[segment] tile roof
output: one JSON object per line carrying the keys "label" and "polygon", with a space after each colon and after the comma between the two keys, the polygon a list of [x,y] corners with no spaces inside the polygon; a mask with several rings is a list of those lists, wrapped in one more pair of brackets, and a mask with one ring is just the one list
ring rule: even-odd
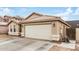
{"label": "tile roof", "polygon": [[[22,17],[23,20],[19,20],[20,19],[22,18],[18,17],[14,17],[12,18],[19,19],[17,20],[10,20],[10,22],[9,23],[13,21],[14,22],[18,23],[19,24],[25,24],[29,23],[42,22],[48,22],[55,21],[59,21],[66,25],[70,27],[70,25],[62,19],[60,17],[54,16],[44,15],[37,13],[33,12],[35,13],[33,13],[26,18],[24,19],[26,19],[25,21]],[[33,18],[29,20],[28,19],[27,21],[28,17],[32,16],[34,14],[40,15],[40,17]]]}
{"label": "tile roof", "polygon": [[[30,20],[26,20],[21,22],[22,23],[28,23],[39,22],[52,21],[59,21],[65,24],[70,27],[70,25],[64,21],[64,20],[59,17],[55,16],[44,15],[37,13],[36,14],[42,15],[40,17],[34,18]],[[33,13],[32,12],[32,14],[33,14]]]}
{"label": "tile roof", "polygon": [[15,17],[11,17],[17,20],[21,20],[25,19],[19,16],[13,16]]}
{"label": "tile roof", "polygon": [[43,16],[44,15],[34,12],[32,13],[24,19],[27,20],[29,17],[30,19],[30,16],[34,15],[34,14],[39,16]]}

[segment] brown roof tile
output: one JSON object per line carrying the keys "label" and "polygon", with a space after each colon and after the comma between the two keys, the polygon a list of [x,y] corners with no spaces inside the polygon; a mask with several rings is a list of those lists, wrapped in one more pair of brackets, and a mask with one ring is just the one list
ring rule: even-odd
{"label": "brown roof tile", "polygon": [[[26,18],[25,17],[26,20],[17,20],[16,21],[17,17],[12,17],[16,19],[15,20],[11,20],[8,24],[13,21],[14,22],[18,23],[19,24],[24,24],[37,22],[48,22],[55,21],[59,21],[66,25],[70,27],[70,25],[62,19],[61,18],[56,16],[52,16],[44,15],[37,13],[33,12],[35,13],[33,13]],[[28,18],[33,15],[34,14],[40,15],[40,17],[32,18],[34,19],[27,20]],[[19,18],[18,17],[18,19],[19,19]]]}
{"label": "brown roof tile", "polygon": [[[23,23],[28,23],[39,22],[52,21],[59,21],[65,24],[70,27],[70,25],[62,19],[59,17],[55,16],[43,15],[38,13],[34,13],[42,16],[35,18],[34,18],[30,20],[25,19],[27,20],[20,22]],[[31,16],[33,14],[32,12]]]}
{"label": "brown roof tile", "polygon": [[34,15],[34,14],[39,16],[43,16],[44,15],[34,12],[32,13],[24,19],[27,20],[29,17],[30,19],[30,16]]}

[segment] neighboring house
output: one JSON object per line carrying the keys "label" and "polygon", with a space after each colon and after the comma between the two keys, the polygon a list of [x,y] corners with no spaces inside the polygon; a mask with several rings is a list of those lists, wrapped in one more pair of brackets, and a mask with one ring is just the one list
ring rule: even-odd
{"label": "neighboring house", "polygon": [[31,38],[45,40],[50,40],[53,41],[51,40],[59,41],[63,41],[61,40],[67,38],[66,29],[71,27],[70,26],[70,25],[63,20],[59,17],[53,16],[43,15],[36,13],[32,13],[31,15],[24,19],[26,20],[22,21],[13,21],[9,22],[9,30],[8,34],[11,35],[18,35],[23,36],[27,38]]}
{"label": "neighboring house", "polygon": [[[71,30],[75,31],[71,33],[73,34],[71,34],[73,39],[73,36],[75,40],[76,39],[78,43],[79,41],[79,20],[74,20],[72,21],[67,21],[71,26],[72,29]],[[74,34],[74,32],[75,32],[75,33]]]}
{"label": "neighboring house", "polygon": [[[3,16],[0,16],[0,34],[9,34],[7,33],[11,34],[8,32],[8,21],[10,24],[10,21],[11,23],[13,18],[16,22],[17,24],[17,21],[24,19],[19,16],[15,16],[15,17],[4,15],[6,16],[1,17]],[[19,35],[17,33],[14,35]],[[17,26],[16,26],[17,28],[19,27]],[[14,29],[14,31],[15,31],[15,30]],[[18,32],[18,31],[17,30],[17,32]]]}
{"label": "neighboring house", "polygon": [[8,27],[7,24],[9,23],[4,22],[0,22],[0,34],[7,34],[8,32]]}
{"label": "neighboring house", "polygon": [[10,18],[10,16],[0,16],[0,34],[8,34],[8,25],[7,25]]}
{"label": "neighboring house", "polygon": [[2,16],[0,16],[0,22],[4,22],[4,20]]}
{"label": "neighboring house", "polygon": [[9,22],[12,17],[13,16],[8,16],[7,15],[3,16],[4,23],[5,22]]}

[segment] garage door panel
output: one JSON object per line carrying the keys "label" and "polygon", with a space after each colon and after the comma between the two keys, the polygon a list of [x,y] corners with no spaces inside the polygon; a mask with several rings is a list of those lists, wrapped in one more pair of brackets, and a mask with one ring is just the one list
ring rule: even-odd
{"label": "garage door panel", "polygon": [[51,34],[51,25],[34,25],[30,26],[25,26],[25,35],[26,37],[35,38],[42,39],[46,39],[50,40]]}

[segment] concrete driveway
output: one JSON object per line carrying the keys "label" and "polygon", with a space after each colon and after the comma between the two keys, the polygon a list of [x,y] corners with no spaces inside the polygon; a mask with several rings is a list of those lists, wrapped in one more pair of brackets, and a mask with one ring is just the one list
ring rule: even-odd
{"label": "concrete driveway", "polygon": [[[75,49],[75,44],[76,44],[74,40],[71,40],[70,43],[66,43],[62,42],[63,43],[58,42],[60,43],[56,42],[53,42],[40,40],[30,39],[17,37],[5,35],[0,35],[0,51],[49,51],[47,50],[52,51],[64,51],[62,50],[67,51],[71,51]],[[78,48],[78,50],[79,50],[79,49]]]}
{"label": "concrete driveway", "polygon": [[35,40],[23,38],[15,37],[11,37],[13,38],[0,39],[0,51],[45,51],[49,50],[50,47],[51,49],[52,43],[48,41]]}

